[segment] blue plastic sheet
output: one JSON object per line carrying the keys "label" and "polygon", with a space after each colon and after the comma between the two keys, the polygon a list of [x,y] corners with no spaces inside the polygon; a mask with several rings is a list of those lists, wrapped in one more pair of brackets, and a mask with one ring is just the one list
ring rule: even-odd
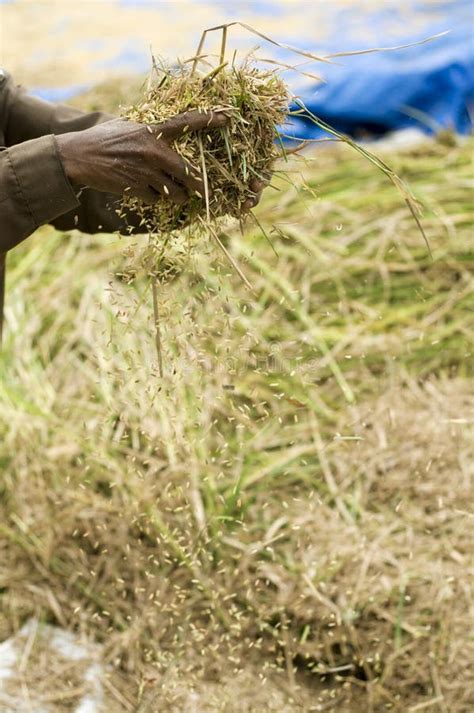
{"label": "blue plastic sheet", "polygon": [[[415,127],[429,133],[435,133],[442,129],[452,129],[464,135],[472,130],[474,99],[474,76],[473,3],[469,0],[454,0],[437,4],[436,11],[423,26],[423,35],[410,33],[407,25],[406,43],[446,30],[450,33],[425,44],[396,51],[341,58],[342,65],[325,66],[324,74],[327,84],[304,88],[300,95],[306,106],[315,114],[340,131],[353,136],[378,136],[386,132]],[[339,40],[324,49],[332,52],[360,49],[360,42],[349,32],[350,24],[341,14]],[[318,138],[325,133],[309,121],[294,119],[292,127],[287,127],[288,133],[303,138]],[[382,11],[373,15],[372,21],[379,24],[381,28],[389,25],[386,14]],[[380,43],[386,47],[387,33],[381,33]],[[420,12],[427,9],[420,4]],[[346,38],[342,49],[341,38]]]}

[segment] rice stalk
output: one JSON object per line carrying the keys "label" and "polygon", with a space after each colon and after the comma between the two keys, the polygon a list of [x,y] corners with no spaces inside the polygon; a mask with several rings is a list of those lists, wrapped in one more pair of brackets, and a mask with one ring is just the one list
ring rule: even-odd
{"label": "rice stalk", "polygon": [[285,119],[289,106],[289,93],[287,87],[274,71],[257,69],[248,62],[237,68],[224,61],[205,75],[182,63],[175,67],[164,67],[156,84],[145,95],[142,101],[124,112],[128,119],[153,126],[184,112],[195,110],[202,112],[224,112],[230,121],[225,128],[210,129],[197,133],[188,131],[173,142],[173,149],[202,174],[205,195],[191,195],[184,205],[176,205],[165,197],[151,207],[136,198],[126,198],[124,205],[141,216],[147,229],[154,237],[154,244],[188,227],[188,239],[194,244],[201,234],[207,235],[207,225],[218,227],[224,218],[229,217],[240,219],[245,210],[243,205],[254,195],[249,184],[253,177],[268,177],[279,154],[275,144],[279,126]]}

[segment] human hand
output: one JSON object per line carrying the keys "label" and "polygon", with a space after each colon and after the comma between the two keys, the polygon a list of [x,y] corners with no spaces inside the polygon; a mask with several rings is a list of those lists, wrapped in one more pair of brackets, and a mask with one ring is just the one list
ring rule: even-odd
{"label": "human hand", "polygon": [[160,196],[166,196],[176,203],[184,203],[190,193],[197,192],[202,195],[204,190],[203,183],[199,170],[189,164],[171,148],[172,141],[186,131],[195,131],[226,126],[228,119],[225,114],[190,111],[176,116],[158,125],[145,125],[120,119],[108,121],[82,131],[68,133],[56,136],[59,153],[66,174],[73,184],[120,195],[126,192],[151,204],[156,202]]}

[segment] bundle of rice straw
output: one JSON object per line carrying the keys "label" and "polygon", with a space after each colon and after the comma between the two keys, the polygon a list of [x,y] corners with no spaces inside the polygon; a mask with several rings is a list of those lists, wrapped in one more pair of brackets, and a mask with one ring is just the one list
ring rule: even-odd
{"label": "bundle of rice straw", "polygon": [[140,215],[147,230],[163,239],[186,226],[192,226],[199,233],[211,230],[225,217],[241,218],[245,201],[253,196],[250,186],[253,180],[267,181],[274,162],[280,152],[274,142],[278,137],[277,127],[285,121],[289,108],[289,90],[275,71],[257,69],[247,60],[240,67],[230,66],[225,62],[205,74],[185,63],[173,68],[163,67],[159,72],[155,85],[149,88],[141,102],[127,110],[125,116],[131,120],[151,125],[160,123],[180,113],[195,110],[209,112],[223,111],[230,119],[225,127],[185,133],[173,142],[174,150],[200,171],[203,179],[203,194],[190,195],[186,203],[179,205],[164,197],[151,207],[138,199],[129,197],[124,200],[125,205]]}

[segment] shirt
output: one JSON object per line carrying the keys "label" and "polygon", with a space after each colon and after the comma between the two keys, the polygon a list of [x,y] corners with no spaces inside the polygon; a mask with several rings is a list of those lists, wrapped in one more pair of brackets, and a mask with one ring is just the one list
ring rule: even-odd
{"label": "shirt", "polygon": [[64,171],[54,135],[83,130],[114,117],[101,112],[84,113],[72,107],[56,105],[28,95],[4,70],[0,69],[0,340],[2,327],[5,269],[5,253],[29,236],[42,224],[50,223],[62,230],[77,228],[83,232],[89,232],[125,230],[125,223],[117,215],[115,210],[118,204],[117,196],[85,188],[79,192],[74,189]]}

